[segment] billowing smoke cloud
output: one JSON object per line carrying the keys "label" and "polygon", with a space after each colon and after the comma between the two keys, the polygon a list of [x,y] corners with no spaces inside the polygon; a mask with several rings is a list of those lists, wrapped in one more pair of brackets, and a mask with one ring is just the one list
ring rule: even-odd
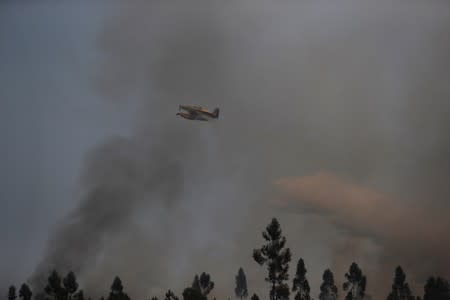
{"label": "billowing smoke cloud", "polygon": [[[366,254],[387,254],[376,248],[395,244],[390,240],[405,239],[406,234],[394,229],[387,237],[384,232],[394,223],[390,218],[378,225],[376,220],[365,222],[360,214],[351,215],[347,223],[341,220],[352,209],[369,210],[350,198],[341,207],[329,206],[328,198],[308,207],[327,211],[334,224],[363,236],[377,237],[375,245],[356,239],[349,240],[337,229],[328,227],[315,217],[287,213],[268,204],[273,179],[289,176],[301,176],[324,169],[343,174],[355,182],[406,197],[416,204],[426,199],[430,207],[447,207],[448,185],[444,179],[450,168],[448,131],[450,122],[446,114],[450,109],[448,82],[450,78],[449,5],[438,1],[396,4],[379,2],[368,5],[350,1],[338,3],[273,3],[265,1],[224,2],[212,1],[196,3],[162,1],[111,6],[115,13],[97,40],[101,51],[98,73],[93,76],[93,86],[105,99],[105,105],[132,107],[137,111],[134,134],[129,137],[116,138],[93,150],[87,159],[81,185],[82,196],[79,207],[63,221],[48,246],[48,253],[35,273],[40,275],[51,267],[76,270],[87,290],[94,295],[105,294],[114,275],[120,274],[132,296],[147,297],[171,288],[179,293],[201,271],[209,271],[216,283],[215,295],[224,298],[232,295],[234,275],[241,265],[247,271],[250,289],[262,295],[266,293],[263,270],[252,261],[251,250],[261,244],[260,232],[273,215],[279,218],[294,254],[305,258],[314,291],[318,289],[321,272],[345,249],[351,249],[357,258]],[[189,122],[175,118],[177,106],[187,103],[221,108],[221,119],[212,123]],[[432,242],[425,234],[432,226],[423,221],[417,239]],[[380,197],[383,203],[390,202],[374,192],[365,203],[370,205]],[[401,248],[392,247],[391,260],[400,260]],[[402,202],[382,207],[401,211],[391,217],[401,214]]]}
{"label": "billowing smoke cloud", "polygon": [[[450,262],[448,251],[450,247],[450,240],[447,233],[450,227],[450,221],[438,212],[403,201],[368,188],[348,181],[333,174],[321,172],[315,175],[295,178],[282,178],[275,183],[283,193],[280,199],[274,203],[290,210],[296,209],[300,212],[312,211],[321,215],[338,227],[344,229],[349,236],[356,239],[367,238],[372,239],[379,249],[379,271],[375,280],[384,281],[392,276],[385,276],[394,269],[397,264],[401,264],[415,275],[414,282],[420,281],[424,283],[426,276],[437,273],[446,276],[450,275],[447,266]],[[355,254],[345,248],[347,255],[344,260],[353,260],[351,256]]]}

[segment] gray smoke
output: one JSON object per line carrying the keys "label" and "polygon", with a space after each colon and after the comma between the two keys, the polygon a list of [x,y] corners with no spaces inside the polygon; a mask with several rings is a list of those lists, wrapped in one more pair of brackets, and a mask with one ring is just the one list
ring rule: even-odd
{"label": "gray smoke", "polygon": [[[247,272],[250,290],[265,295],[264,270],[251,260],[251,251],[262,243],[260,232],[273,215],[279,218],[296,259],[301,256],[306,261],[313,292],[317,292],[322,271],[334,262],[337,256],[364,257],[367,249],[352,237],[329,226],[326,219],[313,215],[295,215],[270,206],[271,184],[277,178],[310,174],[322,169],[343,174],[362,184],[404,196],[401,205],[428,199],[430,207],[449,208],[446,200],[450,194],[445,179],[450,167],[448,155],[450,120],[446,115],[450,110],[450,44],[448,33],[450,26],[450,5],[440,1],[362,4],[353,1],[302,3],[275,3],[266,1],[171,3],[162,2],[113,4],[116,12],[97,41],[103,54],[93,85],[109,105],[134,106],[138,112],[133,136],[116,138],[94,149],[87,158],[81,185],[84,194],[77,209],[63,220],[49,244],[47,255],[35,273],[37,278],[53,267],[63,271],[71,269],[79,274],[87,290],[95,296],[106,293],[114,276],[119,274],[132,297],[160,296],[168,287],[180,293],[196,273],[208,271],[216,283],[215,295],[221,298],[232,296],[234,275],[241,265]],[[221,108],[221,119],[214,123],[189,122],[175,118],[178,105],[189,103]],[[376,296],[383,297],[389,286],[372,286],[369,272],[369,291]],[[339,282],[345,271],[338,266],[334,273]],[[371,271],[374,260],[366,259],[363,268]],[[383,248],[369,253],[382,258]]]}

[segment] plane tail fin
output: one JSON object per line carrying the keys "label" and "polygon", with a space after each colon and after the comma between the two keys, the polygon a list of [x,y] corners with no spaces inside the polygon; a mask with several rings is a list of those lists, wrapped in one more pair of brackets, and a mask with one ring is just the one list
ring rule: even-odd
{"label": "plane tail fin", "polygon": [[213,112],[214,118],[218,118],[219,116],[219,110],[220,112],[219,108],[215,108]]}

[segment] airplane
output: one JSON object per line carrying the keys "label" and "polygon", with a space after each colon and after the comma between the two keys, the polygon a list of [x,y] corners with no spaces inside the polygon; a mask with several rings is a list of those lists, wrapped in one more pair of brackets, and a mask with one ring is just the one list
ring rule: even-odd
{"label": "airplane", "polygon": [[193,120],[208,121],[211,119],[217,119],[219,116],[219,108],[215,108],[213,112],[208,111],[208,110],[200,106],[190,105],[179,105],[179,111],[183,110],[187,112],[180,112],[175,115],[179,116],[178,115],[186,119]]}

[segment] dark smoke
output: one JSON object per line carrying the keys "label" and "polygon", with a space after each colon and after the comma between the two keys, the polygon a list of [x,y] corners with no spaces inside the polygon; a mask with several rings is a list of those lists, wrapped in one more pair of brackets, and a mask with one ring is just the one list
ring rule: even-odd
{"label": "dark smoke", "polygon": [[[134,136],[115,139],[95,149],[88,157],[81,185],[84,195],[78,208],[63,221],[48,246],[48,252],[36,272],[36,279],[52,266],[62,270],[72,269],[80,275],[89,292],[98,295],[106,291],[114,275],[120,275],[133,297],[149,297],[171,287],[179,294],[197,272],[208,271],[216,283],[215,295],[223,298],[231,295],[234,274],[241,265],[246,271],[251,289],[262,295],[266,293],[262,271],[251,259],[251,250],[260,244],[260,232],[273,214],[279,218],[295,257],[301,255],[307,263],[313,291],[317,291],[321,274],[345,248],[344,256],[364,257],[368,248],[312,216],[299,217],[268,206],[272,179],[288,176],[298,176],[325,169],[344,174],[359,183],[402,195],[411,202],[423,201],[425,194],[431,206],[448,208],[447,198],[450,193],[444,178],[450,167],[448,155],[450,123],[446,113],[450,110],[448,82],[450,78],[449,5],[440,1],[360,4],[350,0],[337,3],[273,3],[265,1],[225,2],[212,1],[195,3],[161,1],[120,5],[98,40],[103,59],[93,85],[109,105],[132,106],[138,109]],[[221,108],[221,119],[213,123],[186,122],[175,117],[177,106],[188,103]],[[372,295],[381,296],[388,287],[368,285]],[[339,280],[345,270],[338,266],[334,273]],[[384,251],[375,247],[371,254],[382,257]],[[370,272],[374,266],[367,266],[369,283],[375,274]]]}

